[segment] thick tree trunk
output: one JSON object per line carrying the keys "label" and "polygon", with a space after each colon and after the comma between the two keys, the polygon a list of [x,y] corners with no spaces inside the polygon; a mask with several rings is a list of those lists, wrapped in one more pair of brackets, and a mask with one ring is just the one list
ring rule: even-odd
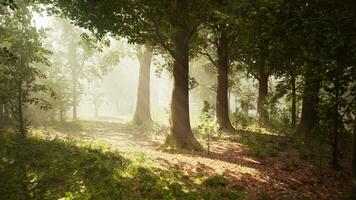
{"label": "thick tree trunk", "polygon": [[175,46],[174,52],[173,79],[174,79],[172,96],[171,103],[170,133],[166,139],[166,144],[174,148],[186,149],[195,150],[200,150],[201,146],[194,136],[191,129],[189,111],[189,92],[188,87],[189,65],[189,48],[188,43],[189,32],[186,28],[178,27],[176,30],[175,36],[173,41]]}
{"label": "thick tree trunk", "polygon": [[219,39],[219,44],[217,49],[218,59],[217,63],[218,71],[217,89],[216,104],[216,118],[217,124],[220,130],[233,131],[235,130],[230,121],[229,116],[229,111],[228,88],[228,80],[229,64],[228,39],[224,31],[221,31],[221,35]]}
{"label": "thick tree trunk", "polygon": [[310,78],[312,77],[306,77],[306,81],[304,90],[303,95],[302,108],[301,119],[297,129],[296,134],[300,136],[303,139],[308,136],[315,125],[317,120],[317,112],[316,107],[318,103],[318,98],[320,86],[320,81],[316,79]]}
{"label": "thick tree trunk", "polygon": [[257,107],[258,121],[260,126],[264,126],[268,125],[269,118],[268,115],[268,111],[266,105],[266,99],[268,92],[268,76],[265,71],[264,67],[260,67],[259,74],[259,79],[258,98]]}
{"label": "thick tree trunk", "polygon": [[292,98],[291,113],[291,123],[292,129],[293,131],[296,127],[296,80],[294,74],[291,78],[291,85],[292,95],[291,93]]}
{"label": "thick tree trunk", "polygon": [[132,118],[132,123],[139,126],[144,125],[150,125],[152,122],[150,108],[150,69],[152,57],[152,53],[153,51],[151,46],[149,45],[144,45],[144,50],[141,54],[141,52],[137,52],[138,59],[140,64],[139,79],[137,94],[137,98],[136,107],[133,119]]}

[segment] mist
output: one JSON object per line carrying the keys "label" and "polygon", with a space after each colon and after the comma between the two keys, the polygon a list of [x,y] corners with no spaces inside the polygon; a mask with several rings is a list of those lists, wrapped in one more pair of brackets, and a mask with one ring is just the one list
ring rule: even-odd
{"label": "mist", "polygon": [[0,5],[0,199],[17,200],[71,200],[78,199],[119,200],[186,200],[333,199],[356,199],[356,47],[355,43],[356,7],[353,2],[335,1],[319,1],[207,0],[110,0],[102,1],[32,0],[1,0]]}

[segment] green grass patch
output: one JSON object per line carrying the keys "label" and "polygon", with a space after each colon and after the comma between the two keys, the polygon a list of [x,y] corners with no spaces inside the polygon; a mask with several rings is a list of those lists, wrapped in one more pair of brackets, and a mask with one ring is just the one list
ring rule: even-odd
{"label": "green grass patch", "polygon": [[193,200],[198,199],[239,199],[243,194],[243,189],[227,187],[227,181],[222,177],[214,177],[198,183],[196,179],[200,177],[192,177],[179,170],[160,170],[150,161],[146,159],[143,153],[127,153],[110,150],[104,146],[93,143],[79,141],[73,138],[59,139],[43,139],[43,137],[35,137],[21,138],[12,133],[0,133],[0,199],[41,199],[48,200],[56,199],[105,200],[113,199],[117,200],[158,199],[168,200],[181,199]]}

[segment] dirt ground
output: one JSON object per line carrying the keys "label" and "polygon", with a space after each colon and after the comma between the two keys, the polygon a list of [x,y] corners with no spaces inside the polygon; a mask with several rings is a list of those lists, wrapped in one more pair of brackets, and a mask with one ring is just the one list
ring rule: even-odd
{"label": "dirt ground", "polygon": [[[109,146],[112,149],[124,152],[142,152],[147,160],[155,164],[157,171],[171,169],[177,170],[190,177],[197,178],[212,176],[218,174],[226,177],[229,181],[228,187],[241,186],[248,194],[246,199],[328,199],[332,200],[341,199],[345,192],[349,183],[347,177],[350,177],[350,163],[343,163],[343,170],[338,172],[332,170],[325,159],[320,162],[322,165],[321,171],[317,164],[313,164],[300,156],[300,153],[296,150],[288,139],[282,136],[274,135],[269,136],[271,141],[281,140],[287,142],[271,156],[258,156],[252,152],[248,145],[242,142],[242,137],[235,136],[231,137],[227,136],[219,139],[212,140],[210,147],[210,152],[183,152],[159,150],[159,146],[163,143],[165,134],[168,130],[164,127],[155,130],[155,133],[143,133],[142,130],[137,130],[124,124],[103,122],[93,124],[79,130],[71,130],[53,129],[47,131],[54,135],[61,137],[71,136],[102,143]],[[200,142],[205,145],[205,140]],[[260,137],[257,133],[255,137]],[[199,187],[198,183],[194,187]],[[269,145],[268,141],[265,145]]]}

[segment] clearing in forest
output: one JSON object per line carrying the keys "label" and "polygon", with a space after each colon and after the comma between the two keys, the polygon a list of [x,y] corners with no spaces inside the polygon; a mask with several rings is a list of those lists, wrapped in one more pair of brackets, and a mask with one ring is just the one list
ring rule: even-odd
{"label": "clearing in forest", "polygon": [[[200,194],[209,191],[213,194],[205,194],[208,199],[233,199],[237,198],[246,199],[340,199],[346,191],[343,187],[347,181],[348,174],[343,172],[336,172],[331,169],[325,159],[314,158],[312,153],[304,149],[302,145],[295,143],[286,136],[263,129],[256,128],[229,135],[224,133],[219,137],[215,137],[211,142],[210,152],[195,152],[164,150],[158,148],[164,141],[165,134],[169,130],[165,127],[155,125],[149,132],[124,124],[109,122],[96,122],[84,121],[80,123],[69,123],[63,128],[54,126],[40,129],[42,133],[47,133],[50,137],[57,136],[61,138],[71,138],[88,141],[94,145],[100,145],[111,151],[116,151],[133,159],[142,158],[138,164],[148,169],[154,174],[170,184],[176,184],[182,191],[182,199],[187,199],[189,193]],[[202,144],[206,144],[204,138],[198,135]],[[195,199],[193,194],[191,198]]]}

